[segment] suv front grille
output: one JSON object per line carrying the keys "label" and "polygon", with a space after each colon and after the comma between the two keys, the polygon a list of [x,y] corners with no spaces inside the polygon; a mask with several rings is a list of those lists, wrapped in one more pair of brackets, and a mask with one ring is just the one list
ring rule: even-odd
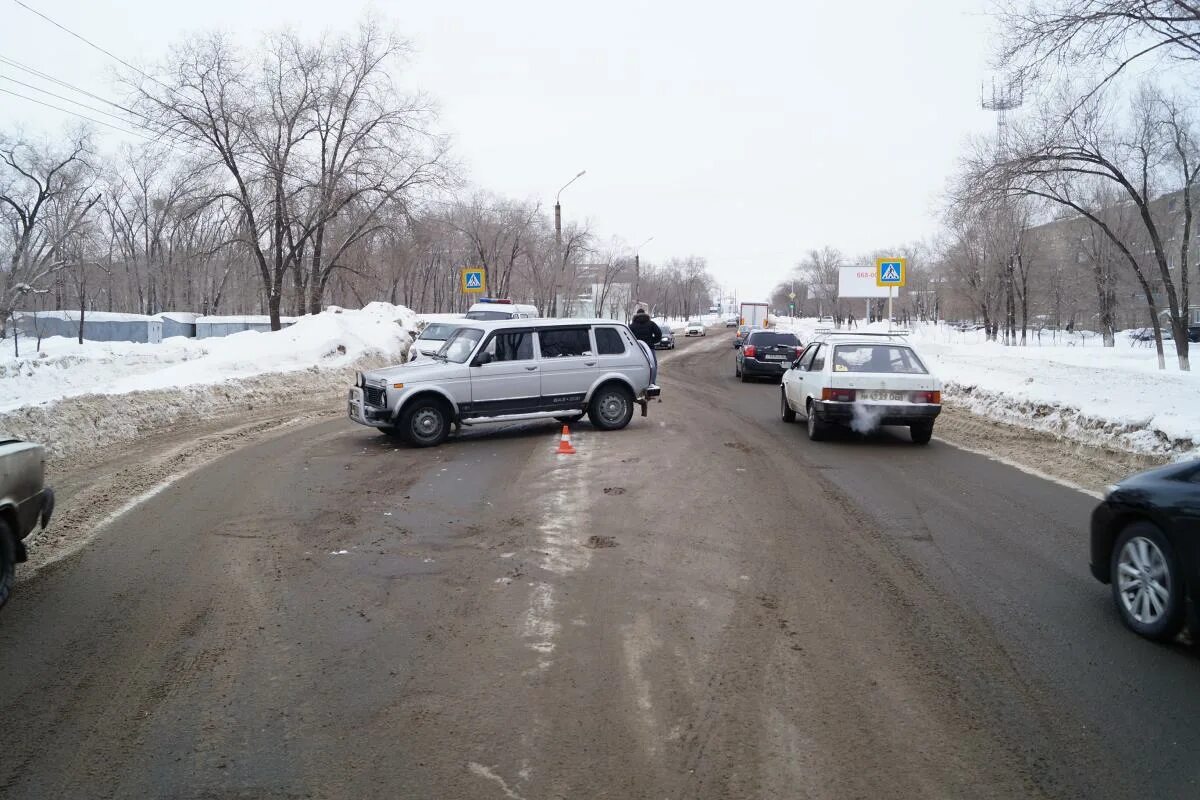
{"label": "suv front grille", "polygon": [[384,388],[369,386],[363,386],[364,401],[368,404],[378,407],[386,407],[385,395],[386,391]]}

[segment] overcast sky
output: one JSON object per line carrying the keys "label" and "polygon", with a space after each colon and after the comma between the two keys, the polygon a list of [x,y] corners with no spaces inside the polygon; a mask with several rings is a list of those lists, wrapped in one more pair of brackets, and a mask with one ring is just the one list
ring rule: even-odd
{"label": "overcast sky", "polygon": [[[454,136],[456,154],[474,183],[501,194],[553,203],[554,192],[581,168],[588,173],[563,194],[564,220],[587,220],[601,237],[618,236],[633,244],[655,237],[641,252],[646,261],[692,254],[705,256],[716,279],[745,299],[764,295],[809,248],[830,244],[851,255],[927,237],[937,230],[937,198],[968,136],[993,130],[994,118],[979,108],[981,82],[987,74],[991,25],[984,0],[887,0],[706,3],[617,0],[589,4],[564,2],[293,0],[24,0],[129,62],[155,62],[170,42],[195,31],[221,27],[256,42],[259,31],[289,26],[306,33],[350,28],[372,7],[416,46],[414,61],[402,84],[429,92],[441,106],[441,125]],[[0,0],[0,53],[104,96],[116,97],[108,73],[114,62],[8,0]],[[0,125],[56,131],[76,119],[0,93]],[[0,64],[0,75],[24,76]]]}

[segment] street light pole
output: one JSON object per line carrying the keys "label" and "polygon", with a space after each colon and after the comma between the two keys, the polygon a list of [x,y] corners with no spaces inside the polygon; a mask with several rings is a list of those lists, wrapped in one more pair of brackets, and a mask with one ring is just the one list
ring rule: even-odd
{"label": "street light pole", "polygon": [[[560,273],[566,270],[562,253],[561,240],[561,210],[560,197],[562,192],[575,181],[586,173],[586,170],[582,170],[556,192],[556,199],[554,209],[555,241],[557,258],[560,262]],[[551,299],[554,309],[553,313],[557,315],[557,297],[558,283],[557,278],[554,282],[554,295]]]}
{"label": "street light pole", "polygon": [[652,235],[635,248],[635,280],[633,288],[633,296],[631,299],[635,304],[639,302],[638,297],[640,290],[640,249],[654,239]]}

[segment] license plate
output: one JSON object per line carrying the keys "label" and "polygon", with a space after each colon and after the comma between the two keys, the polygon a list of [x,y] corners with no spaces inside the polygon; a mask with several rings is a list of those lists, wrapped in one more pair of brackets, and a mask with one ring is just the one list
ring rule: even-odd
{"label": "license plate", "polygon": [[780,355],[768,355],[764,358],[769,361],[782,361],[786,360],[786,356]]}
{"label": "license plate", "polygon": [[891,402],[908,402],[908,393],[904,392],[886,391],[868,391],[863,393],[865,399],[869,400]]}

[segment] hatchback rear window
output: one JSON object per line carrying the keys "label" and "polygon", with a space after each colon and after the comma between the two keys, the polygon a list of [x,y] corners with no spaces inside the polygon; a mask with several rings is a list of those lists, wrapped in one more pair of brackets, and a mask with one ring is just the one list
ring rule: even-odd
{"label": "hatchback rear window", "polygon": [[833,372],[887,373],[896,374],[926,374],[927,370],[911,348],[902,346],[882,344],[878,345],[839,345],[834,348]]}
{"label": "hatchback rear window", "polygon": [[598,351],[600,355],[618,355],[625,353],[625,346],[617,329],[608,327],[598,327],[594,329]]}
{"label": "hatchback rear window", "polygon": [[796,347],[801,344],[796,334],[775,332],[755,332],[750,335],[749,343],[759,347],[770,347],[778,345],[782,345]]}

